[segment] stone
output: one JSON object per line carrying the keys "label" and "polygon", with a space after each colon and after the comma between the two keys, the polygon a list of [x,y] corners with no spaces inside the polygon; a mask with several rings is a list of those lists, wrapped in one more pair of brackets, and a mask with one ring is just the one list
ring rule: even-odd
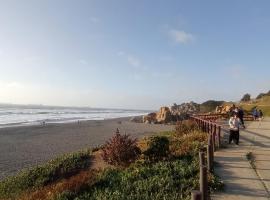
{"label": "stone", "polygon": [[157,111],[156,117],[156,121],[159,123],[167,123],[171,121],[172,121],[172,115],[170,109],[167,107],[161,107],[159,111],[158,113]]}
{"label": "stone", "polygon": [[156,115],[158,114],[154,113],[150,113],[144,116],[143,117],[143,123],[147,123],[151,124],[152,123],[156,123]]}

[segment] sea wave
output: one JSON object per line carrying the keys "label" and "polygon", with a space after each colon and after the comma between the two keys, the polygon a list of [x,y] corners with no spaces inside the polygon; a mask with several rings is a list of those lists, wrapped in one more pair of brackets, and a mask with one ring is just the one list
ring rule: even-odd
{"label": "sea wave", "polygon": [[5,107],[1,106],[0,109],[0,128],[3,127],[15,126],[36,124],[47,123],[62,123],[79,121],[90,120],[100,120],[124,117],[143,115],[150,111],[136,110],[115,109],[87,108],[75,108],[47,107],[46,108],[40,107],[39,108],[35,107],[31,108],[29,105],[27,108],[20,106]]}

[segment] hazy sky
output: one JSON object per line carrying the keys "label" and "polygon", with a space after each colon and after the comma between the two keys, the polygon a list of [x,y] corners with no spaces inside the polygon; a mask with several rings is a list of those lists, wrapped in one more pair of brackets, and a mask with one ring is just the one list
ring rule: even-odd
{"label": "hazy sky", "polygon": [[171,0],[43,0],[0,0],[0,102],[12,103],[102,107],[156,109],[160,106],[192,100],[199,102],[210,99],[238,100],[244,93],[249,92],[253,95],[270,90],[270,0],[236,0],[212,1]]}

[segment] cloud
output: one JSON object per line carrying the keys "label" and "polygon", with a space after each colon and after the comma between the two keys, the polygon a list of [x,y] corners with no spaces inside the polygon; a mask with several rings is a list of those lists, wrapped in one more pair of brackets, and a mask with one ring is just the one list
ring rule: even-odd
{"label": "cloud", "polygon": [[127,59],[128,63],[134,67],[139,67],[141,64],[139,59],[133,56],[129,55],[128,55]]}
{"label": "cloud", "polygon": [[169,35],[171,39],[175,41],[176,43],[185,44],[192,42],[195,40],[195,37],[191,34],[181,30],[177,30],[173,29],[169,31]]}

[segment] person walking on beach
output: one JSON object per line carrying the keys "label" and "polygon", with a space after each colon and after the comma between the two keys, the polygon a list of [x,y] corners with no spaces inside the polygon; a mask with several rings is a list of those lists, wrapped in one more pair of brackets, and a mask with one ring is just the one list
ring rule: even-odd
{"label": "person walking on beach", "polygon": [[230,119],[229,121],[230,131],[229,139],[229,143],[230,145],[233,140],[236,145],[240,144],[239,143],[239,132],[241,124],[241,120],[239,118],[237,113],[234,113]]}

